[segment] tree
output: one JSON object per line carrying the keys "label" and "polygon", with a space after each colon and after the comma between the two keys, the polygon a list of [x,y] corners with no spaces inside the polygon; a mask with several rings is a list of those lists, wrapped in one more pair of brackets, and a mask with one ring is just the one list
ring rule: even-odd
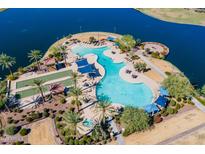
{"label": "tree", "polygon": [[91,36],[90,38],[89,36],[89,41],[90,43],[94,43],[96,41],[95,37]]}
{"label": "tree", "polygon": [[125,129],[124,133],[122,134],[125,136],[127,136],[135,132],[139,132],[149,128],[151,124],[150,122],[151,120],[149,116],[145,112],[143,109],[140,109],[132,107],[125,107],[121,117],[120,120],[120,121],[122,125]]}
{"label": "tree", "polygon": [[14,57],[11,57],[3,53],[1,53],[0,58],[0,65],[2,68],[3,71],[5,68],[9,70],[10,72],[10,74],[13,78],[13,73],[11,69],[11,68],[16,62]]}
{"label": "tree", "polygon": [[164,80],[162,84],[163,84],[164,87],[168,90],[170,95],[176,98],[183,98],[188,97],[193,94],[194,89],[193,88],[189,80],[181,74],[177,73],[175,74],[173,74],[169,76]]}
{"label": "tree", "polygon": [[123,51],[125,52],[126,51],[130,51],[134,46],[135,48],[136,42],[136,41],[132,35],[124,35],[120,38],[117,38],[115,42],[119,44],[119,48]]}
{"label": "tree", "polygon": [[202,96],[203,94],[205,97],[205,85],[203,85],[201,89]]}
{"label": "tree", "polygon": [[59,47],[64,60],[65,65],[67,63],[66,59],[67,57],[66,56],[67,52],[66,54],[66,50],[65,46],[61,46]]}
{"label": "tree", "polygon": [[74,82],[74,86],[76,89],[77,85],[78,73],[76,72],[72,72],[71,75],[71,77]]}
{"label": "tree", "polygon": [[146,63],[139,62],[135,64],[134,67],[138,72],[144,72],[148,69],[145,67],[147,67]]}
{"label": "tree", "polygon": [[38,67],[38,70],[40,70],[40,59],[42,58],[41,51],[39,50],[31,50],[29,54],[28,52],[28,57],[30,60],[31,61],[35,61]]}
{"label": "tree", "polygon": [[55,60],[57,63],[62,60],[62,56],[60,52],[58,50],[57,48],[57,50],[53,52],[53,57],[54,55]]}
{"label": "tree", "polygon": [[36,79],[32,81],[34,82],[33,83],[38,89],[44,102],[45,102],[45,99],[43,91],[43,85],[44,81],[42,80]]}
{"label": "tree", "polygon": [[136,44],[134,45],[138,46],[141,45],[142,42],[141,39],[137,38],[139,39],[136,39]]}
{"label": "tree", "polygon": [[72,101],[76,106],[79,113],[80,108],[79,110],[81,103],[79,99],[79,95],[80,97],[82,95],[82,91],[81,88],[76,87],[72,87],[74,88],[71,88],[70,92],[70,96],[74,97],[74,100]]}
{"label": "tree", "polygon": [[80,114],[75,112],[69,111],[68,111],[64,113],[63,116],[64,121],[70,126],[72,127],[68,127],[72,129],[70,130],[73,130],[75,137],[77,134],[77,128],[81,126],[77,125],[83,120],[80,118]]}
{"label": "tree", "polygon": [[112,107],[111,103],[106,100],[100,100],[102,101],[98,101],[96,104],[96,114],[100,122],[101,122],[105,123],[106,119],[106,118],[111,117],[113,117],[116,113]]}

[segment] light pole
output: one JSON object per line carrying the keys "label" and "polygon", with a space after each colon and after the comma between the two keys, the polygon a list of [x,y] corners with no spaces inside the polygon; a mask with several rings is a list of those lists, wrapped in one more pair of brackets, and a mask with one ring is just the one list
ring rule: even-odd
{"label": "light pole", "polygon": [[114,26],[114,33],[116,33],[116,26]]}
{"label": "light pole", "polygon": [[80,26],[80,34],[82,31],[82,26]]}

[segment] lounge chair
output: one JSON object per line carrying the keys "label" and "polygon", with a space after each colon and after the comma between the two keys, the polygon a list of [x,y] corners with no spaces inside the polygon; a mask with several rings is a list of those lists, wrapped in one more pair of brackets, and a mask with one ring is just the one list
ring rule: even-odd
{"label": "lounge chair", "polygon": [[130,74],[132,71],[128,69],[126,71],[127,74]]}
{"label": "lounge chair", "polygon": [[137,78],[138,76],[134,74],[132,74],[132,78]]}

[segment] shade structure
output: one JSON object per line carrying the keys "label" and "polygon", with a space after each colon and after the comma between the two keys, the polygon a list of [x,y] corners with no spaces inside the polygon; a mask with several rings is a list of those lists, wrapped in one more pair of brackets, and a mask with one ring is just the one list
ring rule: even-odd
{"label": "shade structure", "polygon": [[82,67],[90,64],[88,63],[87,59],[81,59],[77,61],[76,62],[76,63],[78,67]]}
{"label": "shade structure", "polygon": [[160,95],[163,96],[169,96],[169,94],[168,90],[164,87],[160,87]]}
{"label": "shade structure", "polygon": [[88,74],[90,78],[95,78],[101,76],[98,70],[94,70],[96,71]]}
{"label": "shade structure", "polygon": [[59,70],[66,67],[64,63],[57,63],[56,66],[56,70]]}
{"label": "shade structure", "polygon": [[48,58],[44,60],[44,65],[48,66],[56,64],[55,63],[55,59],[53,58]]}
{"label": "shade structure", "polygon": [[154,114],[158,112],[159,112],[159,108],[156,106],[157,105],[153,103],[148,105],[145,107],[145,112],[147,112],[149,114]]}
{"label": "shade structure", "polygon": [[78,68],[78,71],[83,74],[87,73],[91,73],[95,72],[92,67],[92,65],[86,65],[86,66]]}
{"label": "shade structure", "polygon": [[108,39],[106,40],[111,41],[115,41],[117,39],[115,38],[110,36],[106,38]]}
{"label": "shade structure", "polygon": [[168,99],[162,96],[159,96],[155,102],[156,104],[164,108],[165,106],[166,108],[167,102],[169,100],[166,100]]}

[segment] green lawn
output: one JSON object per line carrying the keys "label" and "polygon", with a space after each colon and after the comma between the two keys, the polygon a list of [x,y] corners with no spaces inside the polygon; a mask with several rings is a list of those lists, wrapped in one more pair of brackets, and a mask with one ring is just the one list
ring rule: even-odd
{"label": "green lawn", "polygon": [[16,89],[18,89],[24,87],[33,85],[33,80],[36,79],[39,79],[44,81],[45,82],[52,80],[58,79],[61,78],[68,76],[72,75],[71,74],[71,70],[66,70],[68,71],[59,72],[43,76],[34,78],[34,79],[31,79],[20,81],[16,83]]}
{"label": "green lawn", "polygon": [[[38,94],[39,94],[39,92],[37,88],[31,88],[31,89],[20,91],[15,94],[19,95],[19,98],[23,98]],[[67,79],[62,81],[56,82],[54,83],[60,83],[64,85],[65,86],[72,86],[73,82],[72,79]],[[44,85],[43,88],[44,92],[48,92],[49,90],[49,85],[51,84],[46,84],[48,85]]]}
{"label": "green lawn", "polygon": [[179,23],[192,24],[196,25],[200,25],[205,26],[205,13],[200,13],[195,11],[195,9],[191,9],[177,8],[140,8],[136,10],[138,10],[143,13],[154,17],[162,20],[167,21]]}

